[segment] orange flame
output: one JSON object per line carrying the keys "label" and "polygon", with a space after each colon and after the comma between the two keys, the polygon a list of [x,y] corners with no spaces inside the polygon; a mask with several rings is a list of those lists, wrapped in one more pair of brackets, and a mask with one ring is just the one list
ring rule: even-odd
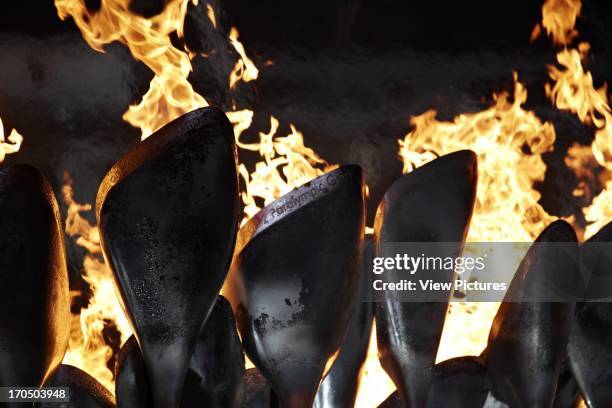
{"label": "orange flame", "polygon": [[[73,365],[84,370],[93,376],[110,390],[114,390],[114,376],[107,366],[107,362],[112,358],[113,351],[106,343],[103,334],[104,329],[110,325],[114,325],[121,335],[121,342],[126,341],[133,332],[119,303],[110,274],[103,260],[97,228],[86,219],[82,217],[81,213],[91,211],[91,204],[80,204],[74,200],[71,178],[66,172],[64,185],[62,189],[64,203],[68,206],[65,230],[66,234],[76,238],[76,244],[88,250],[83,262],[83,279],[88,283],[93,294],[87,307],[82,310],[79,315],[73,315],[71,323],[71,333],[68,350],[64,359],[64,363]],[[79,296],[80,292],[70,291],[73,297]]]}
{"label": "orange flame", "polygon": [[[103,46],[117,40],[126,45],[134,57],[148,66],[155,74],[148,91],[139,104],[131,106],[122,118],[133,126],[141,129],[142,140],[170,121],[187,112],[208,105],[205,99],[194,91],[188,80],[188,76],[192,69],[191,61],[188,54],[177,48],[172,44],[170,35],[175,32],[182,38],[184,17],[190,0],[166,0],[163,10],[157,15],[147,18],[134,14],[129,10],[130,0],[102,0],[100,9],[91,14],[82,0],[56,0],[55,4],[61,19],[72,17],[88,44],[95,50],[104,52]],[[197,5],[197,0],[192,1]]]}
{"label": "orange flame", "polygon": [[[413,129],[400,143],[400,155],[404,163],[404,171],[408,171],[440,155],[468,147],[478,153],[480,169],[479,190],[473,222],[468,239],[472,241],[506,240],[511,241],[531,241],[551,218],[538,203],[539,195],[533,188],[533,183],[543,179],[545,168],[540,155],[551,149],[555,138],[554,128],[522,108],[528,94],[516,77],[513,98],[505,92],[494,96],[494,104],[481,112],[459,115],[451,122],[436,121],[434,110],[412,118]],[[128,46],[133,56],[147,65],[155,74],[149,89],[140,104],[130,107],[123,119],[141,129],[143,139],[166,123],[184,113],[207,104],[206,100],[193,90],[187,79],[192,68],[189,54],[173,46],[169,36],[174,32],[183,36],[183,23],[189,0],[167,0],[163,12],[151,18],[136,16],[129,11],[129,0],[101,0],[101,9],[92,15],[81,0],[55,0],[58,13],[62,19],[72,16],[89,45],[100,52],[110,42],[119,41]],[[84,267],[86,278],[94,293],[89,305],[76,319],[76,328],[66,360],[93,374],[110,387],[113,379],[110,371],[104,372],[110,349],[101,336],[105,321],[118,325],[123,341],[130,331],[101,258],[96,229],[79,214],[90,209],[73,201],[70,183],[65,183],[65,198],[69,211],[67,234],[78,237],[77,243],[89,251]],[[266,204],[292,189],[332,168],[311,149],[305,146],[302,134],[291,124],[291,134],[284,137],[275,136],[281,124],[272,116],[269,133],[260,132],[258,143],[243,143],[239,136],[252,125],[253,111],[244,109],[226,113],[234,126],[237,143],[241,149],[259,152],[262,159],[251,173],[241,164],[239,171],[246,187],[241,197],[245,205],[245,220]],[[453,303],[450,308],[437,360],[457,355],[478,354],[484,346],[491,321],[498,304]],[[609,112],[605,91],[596,91],[605,101],[605,110],[600,101],[589,108],[574,104],[578,98],[559,84],[569,71],[574,76],[578,66],[572,51],[558,63],[572,68],[557,72],[554,85],[548,91],[551,98],[562,100],[567,109],[583,113],[602,133],[593,145],[593,155],[602,166],[610,167],[608,116],[602,112]],[[543,7],[543,26],[557,44],[568,45],[577,35],[574,25],[581,8],[580,0],[547,0]],[[356,406],[369,408],[381,402],[394,387],[378,363],[374,331],[362,381],[368,387],[361,387]],[[259,72],[247,55],[236,30],[232,28],[229,41],[240,56],[229,76],[229,89],[234,89],[239,81],[247,82],[257,79]],[[611,210],[609,188],[601,193],[584,212],[593,229]],[[588,95],[593,101],[597,100],[583,75],[578,75],[584,88],[579,95]],[[207,4],[207,15],[213,25],[217,26],[214,8]],[[530,153],[524,154],[522,147],[528,145]]]}
{"label": "orange flame", "polygon": [[[404,172],[409,172],[439,156],[463,149],[471,149],[478,155],[479,173],[476,202],[467,240],[473,242],[489,242],[496,241],[523,242],[533,240],[553,218],[538,203],[540,195],[533,187],[535,182],[543,180],[546,167],[540,155],[551,150],[555,139],[555,132],[551,123],[543,122],[532,112],[524,110],[522,106],[527,101],[527,92],[523,84],[519,83],[515,72],[513,98],[506,92],[493,95],[494,104],[481,112],[460,114],[452,122],[437,121],[435,111],[431,110],[410,119],[413,129],[403,140],[399,140],[399,155],[404,165]],[[482,303],[454,302],[449,307],[436,360],[441,361],[457,356],[481,354],[486,345],[491,322],[497,311],[499,303]],[[394,389],[391,380],[387,378],[386,390]],[[387,375],[380,369],[375,376],[382,377]],[[528,147],[529,153],[523,153],[524,145]],[[380,396],[373,401],[380,403]],[[363,407],[373,405],[362,403]]]}
{"label": "orange flame", "polygon": [[[585,178],[585,164],[589,168],[596,166],[601,167],[603,189],[583,211],[587,224],[584,235],[585,239],[591,236],[612,219],[612,112],[610,108],[606,83],[596,89],[591,73],[584,68],[583,61],[588,55],[590,48],[589,43],[579,43],[576,49],[564,49],[557,53],[557,62],[561,68],[554,65],[548,65],[549,76],[554,81],[552,85],[546,83],[546,93],[557,109],[573,112],[584,124],[595,127],[595,137],[591,146],[590,158],[585,154],[585,150],[574,146],[568,152],[566,163],[582,181],[576,194],[583,194],[589,189],[584,180],[593,179],[593,175]],[[552,35],[559,34],[559,27]],[[577,157],[581,157],[579,162],[575,162]],[[581,8],[578,4],[577,14]]]}
{"label": "orange flame", "polygon": [[[190,0],[166,0],[163,11],[150,19],[136,15],[129,10],[129,0],[101,0],[100,9],[92,13],[88,10],[83,0],[54,0],[60,18],[72,17],[88,44],[95,50],[103,52],[105,45],[115,41],[125,44],[136,59],[146,64],[155,74],[148,91],[138,105],[130,106],[122,118],[142,131],[142,140],[170,121],[189,111],[207,105],[206,100],[192,88],[187,78],[192,69],[190,54],[175,47],[169,36],[175,32],[182,39],[184,19]],[[85,257],[83,278],[89,283],[93,293],[88,306],[74,318],[69,348],[65,362],[78,366],[96,377],[111,390],[114,379],[106,365],[113,352],[103,339],[103,329],[108,325],[116,325],[123,341],[132,333],[114,290],[112,279],[102,259],[96,227],[81,216],[82,212],[90,210],[90,205],[74,202],[71,184],[68,180],[64,187],[64,199],[68,207],[67,234],[78,238],[76,242],[89,252]],[[261,197],[265,204],[323,172],[320,166],[328,168],[327,163],[304,145],[303,136],[291,124],[291,135],[275,138],[273,132],[260,139],[260,143],[242,144],[238,138],[252,123],[253,111],[245,109],[226,112],[233,126],[238,145],[245,149],[259,151],[265,161],[259,162],[251,175],[243,164],[239,167],[248,190],[241,195],[246,207],[246,218],[258,210],[254,197]],[[248,82],[258,78],[259,71],[248,57],[236,29],[232,28],[229,39],[239,57],[229,77],[230,88],[234,88],[239,81]],[[212,5],[206,5],[206,13],[214,27],[218,25]],[[192,0],[193,5],[197,5],[197,0]]]}
{"label": "orange flame", "polygon": [[0,117],[0,163],[4,161],[6,155],[11,154],[18,152],[21,146],[24,139],[22,135],[18,133],[16,129],[13,129],[6,140],[5,137],[3,123]]}
{"label": "orange flame", "polygon": [[577,31],[574,27],[581,10],[581,0],[547,0],[542,7],[542,24],[547,33],[552,37],[554,43],[560,45],[567,45],[578,35]]}
{"label": "orange flame", "polygon": [[242,43],[238,39],[239,34],[236,28],[232,26],[230,33],[230,41],[234,48],[238,53],[240,57],[237,61],[231,73],[230,72],[229,85],[230,89],[234,89],[238,81],[249,82],[258,78],[259,72],[255,65],[248,57]]}

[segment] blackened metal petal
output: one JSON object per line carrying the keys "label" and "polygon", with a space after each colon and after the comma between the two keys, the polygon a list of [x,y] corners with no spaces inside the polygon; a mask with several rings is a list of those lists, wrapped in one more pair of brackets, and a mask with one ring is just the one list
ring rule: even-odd
{"label": "blackened metal petal", "polygon": [[245,391],[244,372],[245,362],[242,347],[236,329],[236,325],[230,304],[224,297],[219,296],[215,305],[204,327],[198,337],[198,341],[191,359],[185,383],[181,406],[181,408],[199,408],[205,400],[208,408],[241,408]]}
{"label": "blackened metal petal", "polygon": [[[520,302],[505,302],[501,305],[493,322],[488,341],[487,366],[492,392],[495,398],[513,407],[550,407],[553,402],[558,379],[569,335],[570,326],[575,304],[571,302],[550,302],[542,301]],[[517,300],[530,298],[521,296],[532,293],[540,285],[553,286],[555,277],[562,279],[578,276],[576,235],[571,226],[563,221],[556,221],[547,227],[540,235],[523,259],[511,283],[505,298]],[[555,245],[541,245],[539,244],[566,242],[568,247],[575,247],[575,251],[562,252]]]}
{"label": "blackened metal petal", "polygon": [[116,361],[115,374],[115,392],[117,408],[148,408],[153,406],[149,383],[143,358],[136,338],[133,334],[121,348]]}
{"label": "blackened metal petal", "polygon": [[38,387],[61,362],[68,344],[70,313],[67,272],[62,229],[57,203],[51,188],[45,178],[35,168],[24,165],[10,165],[0,169],[0,386]]}
{"label": "blackened metal petal", "polygon": [[364,229],[363,177],[360,167],[352,165],[339,168],[317,178],[270,204],[252,218],[239,232],[237,256],[234,260],[225,292],[235,311],[244,346],[250,358],[271,383],[284,408],[311,407],[324,370],[337,351],[346,332],[359,280],[359,255]]}
{"label": "blackened metal petal", "polygon": [[103,386],[91,376],[78,368],[68,365],[61,365],[57,371],[45,384],[46,387],[67,387],[69,390],[70,402],[65,403],[49,402],[35,404],[35,408],[115,408],[114,396]]}
{"label": "blackened metal petal", "polygon": [[451,359],[441,362],[434,367],[432,385],[430,389],[430,396],[427,404],[427,408],[467,408],[482,407],[487,397],[488,391],[486,372],[486,368],[477,357],[466,356]]}
{"label": "blackened metal petal", "polygon": [[[244,369],[244,357],[230,305],[225,298],[219,296],[211,313],[200,333],[188,368],[180,408],[201,407],[204,401],[207,407],[216,408],[241,408],[245,390]],[[124,345],[120,352],[116,369],[116,398],[118,408],[146,408],[152,406],[148,379],[141,353],[134,335]]]}
{"label": "blackened metal petal", "polygon": [[113,167],[104,179],[97,197],[97,214],[104,252],[118,284],[122,300],[142,350],[153,393],[155,406],[161,408],[178,407],[182,387],[197,335],[213,305],[230,263],[239,217],[239,209],[234,137],[232,128],[226,116],[217,108],[202,108],[186,114],[167,125],[136,146]]}
{"label": "blackened metal petal", "polygon": [[367,298],[367,294],[370,289],[370,268],[375,250],[372,240],[368,239],[364,243],[362,251],[362,269],[360,283],[360,296],[355,299],[351,318],[346,336],[342,343],[338,356],[319,387],[315,401],[314,408],[353,408],[355,401],[359,384],[361,368],[366,358],[370,339],[373,320],[373,304],[362,300]]}
{"label": "blackened metal petal", "polygon": [[[591,408],[609,407],[612,397],[612,342],[612,302],[583,302],[577,304],[569,342],[567,348],[567,354],[571,369],[587,404]],[[611,253],[596,253],[612,245],[612,223],[609,223],[587,242],[582,248],[583,262],[587,262],[594,275],[600,281],[599,286],[605,286],[609,289],[610,285],[601,284],[605,277],[609,279],[612,274]],[[595,287],[589,284],[590,289]],[[600,296],[605,293],[599,292]]]}
{"label": "blackened metal petal", "polygon": [[[457,247],[444,256],[454,256],[461,251],[471,217],[475,198],[477,177],[477,157],[472,151],[460,151],[439,158],[402,177],[389,188],[379,206],[375,222],[375,236],[378,247],[376,254],[380,255],[380,245],[386,242],[442,242],[457,243]],[[424,302],[418,303],[400,302],[393,290],[383,293],[384,301],[376,303],[375,310],[379,356],[382,366],[394,382],[405,405],[411,407],[425,407],[427,402],[434,363],[448,306],[447,302]],[[437,281],[451,282],[453,278],[453,273],[443,272],[426,276]]]}

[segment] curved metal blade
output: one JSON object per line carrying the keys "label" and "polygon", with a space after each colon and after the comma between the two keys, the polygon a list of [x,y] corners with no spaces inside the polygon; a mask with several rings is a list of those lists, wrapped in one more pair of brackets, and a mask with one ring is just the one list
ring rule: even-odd
{"label": "curved metal blade", "polygon": [[49,402],[33,404],[37,408],[56,408],[59,406],[66,408],[115,408],[114,396],[103,386],[96,380],[88,374],[78,368],[68,365],[61,365],[57,371],[45,384],[46,387],[67,387],[69,390],[70,402],[66,403]]}
{"label": "curved metal blade", "polygon": [[[488,341],[487,366],[493,397],[513,407],[550,407],[553,402],[558,379],[569,335],[570,326],[575,304],[571,302],[532,302],[503,302],[493,322]],[[571,226],[563,221],[556,221],[547,227],[536,240],[536,244],[544,242],[565,242],[576,247],[575,253],[562,253],[554,247],[534,244],[524,257],[511,283],[505,298],[520,299],[522,295],[530,293],[543,283],[545,277],[563,279],[578,276],[577,258],[578,250],[575,233]],[[556,282],[545,282],[546,285],[552,285]]]}
{"label": "curved metal blade", "polygon": [[362,267],[360,285],[361,296],[354,300],[352,315],[346,335],[337,358],[319,387],[313,407],[318,408],[349,408],[354,406],[359,384],[361,368],[366,358],[371,334],[373,319],[373,306],[371,302],[362,301],[369,290],[370,278],[370,267],[375,250],[374,245],[371,239],[365,239],[362,251]]}
{"label": "curved metal blade", "polygon": [[[571,369],[587,404],[591,408],[607,407],[612,400],[612,350],[612,303],[608,302],[582,302],[577,304],[569,342],[567,346],[567,355]],[[603,248],[596,245],[591,247],[588,243],[612,243],[612,223],[609,223],[583,245],[582,250],[583,261],[588,262],[597,281],[597,285],[592,285],[594,279],[591,279],[590,292],[596,287],[600,288],[599,295],[612,295],[610,283],[604,283],[612,279],[612,253],[597,253]]]}
{"label": "curved metal blade", "polygon": [[142,350],[153,393],[153,402],[157,408],[173,408],[178,406],[187,368],[198,333],[213,305],[227,272],[233,250],[239,217],[238,191],[234,137],[231,125],[224,113],[215,108],[202,108],[182,116],[164,127],[136,146],[109,171],[101,185],[96,204],[98,220],[104,254],[115,276],[124,306]]}
{"label": "curved metal blade", "polygon": [[237,256],[234,260],[225,291],[235,311],[244,346],[250,358],[272,385],[284,408],[311,407],[320,381],[344,338],[359,280],[359,253],[364,231],[363,175],[359,166],[345,166],[321,176],[275,201],[257,214],[240,230]]}
{"label": "curved metal blade", "polygon": [[[230,408],[242,407],[245,389],[244,371],[244,357],[230,305],[225,298],[219,296],[205,325],[200,332],[197,343],[189,364],[181,401],[181,408],[200,407],[204,401],[207,407]],[[116,369],[116,398],[118,408],[147,408],[152,406],[151,392],[141,352],[133,335],[121,348]]]}
{"label": "curved metal blade", "polygon": [[34,167],[23,165],[0,166],[0,291],[0,386],[39,387],[61,362],[68,344],[70,315],[70,303],[62,227],[56,199],[46,179]]}
{"label": "curved metal blade", "polygon": [[[461,251],[471,217],[475,198],[477,177],[477,157],[472,151],[460,151],[439,158],[402,177],[389,188],[379,206],[375,221],[375,237],[378,248],[376,253],[380,256],[380,244],[387,242],[457,242],[457,247],[444,256],[454,256]],[[411,407],[425,407],[428,399],[433,367],[448,306],[448,302],[400,302],[393,291],[385,291],[385,301],[376,303],[375,312],[379,357],[382,366],[394,382],[405,405]],[[435,271],[427,276],[438,282],[451,282],[454,275],[445,271]]]}

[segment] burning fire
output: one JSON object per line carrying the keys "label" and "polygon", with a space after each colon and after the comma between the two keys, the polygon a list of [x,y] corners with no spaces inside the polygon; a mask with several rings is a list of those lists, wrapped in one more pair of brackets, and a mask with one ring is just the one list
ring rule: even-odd
{"label": "burning fire", "polygon": [[[552,149],[555,138],[554,127],[549,123],[542,123],[533,113],[521,109],[528,94],[515,75],[514,99],[510,102],[506,93],[494,95],[494,104],[489,109],[476,113],[459,115],[451,122],[437,121],[433,110],[410,119],[414,129],[403,139],[398,142],[405,173],[441,155],[462,149],[472,149],[479,155],[479,183],[474,214],[467,240],[474,242],[499,241],[520,242],[533,240],[553,218],[538,203],[540,196],[533,186],[535,182],[543,180],[546,167],[541,158],[541,154]],[[574,195],[583,197],[586,188],[584,180],[593,180],[593,171],[585,175],[585,169],[601,168],[603,189],[583,211],[587,224],[584,236],[588,238],[612,219],[612,113],[609,106],[606,85],[594,88],[592,75],[584,69],[582,62],[589,52],[589,45],[581,42],[576,49],[564,48],[579,35],[574,27],[581,8],[580,0],[547,0],[543,6],[543,26],[556,44],[565,46],[557,55],[557,61],[562,69],[549,65],[549,76],[555,82],[546,85],[545,91],[557,108],[575,113],[583,123],[597,128],[591,149],[572,145],[565,162],[584,182]],[[450,305],[436,361],[463,355],[479,355],[485,347],[491,323],[499,303],[455,303]],[[522,146],[530,148],[528,153],[523,153]],[[534,31],[534,36],[539,35],[539,25]]]}
{"label": "burning fire", "polygon": [[5,139],[4,129],[3,124],[0,117],[0,163],[4,161],[6,155],[11,154],[18,152],[20,148],[23,141],[23,136],[18,133],[16,129],[12,130],[7,139]]}
{"label": "burning fire", "polygon": [[[479,183],[474,216],[468,241],[532,241],[552,218],[538,203],[540,196],[533,186],[543,179],[546,167],[540,155],[551,150],[555,139],[554,127],[521,107],[527,99],[527,91],[514,74],[514,92],[496,94],[490,107],[479,112],[458,115],[452,122],[438,121],[433,109],[411,119],[412,131],[398,143],[405,173],[441,155],[462,149],[473,149],[479,156]],[[135,15],[129,9],[129,0],[101,0],[99,10],[89,11],[83,0],[54,0],[61,19],[72,17],[88,44],[101,53],[106,45],[116,40],[126,45],[134,57],[148,66],[155,75],[140,103],[129,108],[122,118],[141,131],[143,139],[176,117],[208,104],[205,98],[194,90],[188,80],[193,53],[177,48],[170,39],[175,32],[182,39],[184,17],[190,4],[197,5],[197,0],[167,0],[162,12],[150,18]],[[86,252],[83,277],[91,287],[93,295],[87,307],[74,317],[70,346],[65,361],[89,371],[112,391],[113,376],[106,366],[113,353],[104,338],[104,328],[114,326],[120,333],[122,342],[132,333],[116,296],[112,280],[102,260],[96,227],[81,215],[91,207],[74,201],[71,182],[68,176],[62,192],[69,212],[65,230]],[[333,168],[314,151],[305,145],[303,135],[291,124],[288,136],[276,136],[281,125],[276,118],[270,117],[270,131],[259,133],[259,142],[245,143],[239,137],[251,124],[254,111],[233,109],[228,115],[233,124],[238,148],[259,153],[261,160],[251,172],[242,163],[238,169],[245,186],[242,196],[245,207],[245,220],[257,212],[259,208],[307,181]],[[595,89],[591,74],[583,68],[583,61],[588,52],[588,45],[579,45],[577,49],[564,49],[557,54],[558,67],[548,67],[552,82],[545,90],[558,109],[575,112],[583,122],[597,130],[589,155],[579,147],[570,150],[567,164],[578,171],[578,163],[592,162],[594,167],[603,167],[607,176],[612,169],[611,112],[608,103],[606,86]],[[491,321],[499,304],[454,303],[450,306],[437,361],[455,356],[480,354],[485,345]],[[543,27],[555,43],[566,47],[579,35],[574,27],[581,8],[580,0],[547,0],[543,7]],[[369,408],[378,404],[395,388],[378,363],[376,341],[374,332],[363,376],[356,406]],[[612,177],[606,176],[601,182],[605,187],[584,210],[587,237],[612,216]],[[238,83],[256,80],[260,73],[240,42],[238,31],[232,27],[228,41],[239,56],[228,78],[228,86],[232,91]],[[18,150],[23,138],[14,130],[6,142],[0,132],[0,160],[7,154]],[[218,24],[214,9],[207,3],[205,13],[215,28]],[[539,25],[534,31],[534,37],[540,33]]]}
{"label": "burning fire", "polygon": [[[65,229],[66,234],[76,239],[76,244],[85,249],[87,253],[84,258],[83,267],[83,278],[90,287],[93,294],[87,307],[72,316],[69,346],[64,362],[81,368],[91,374],[110,390],[114,390],[113,384],[114,380],[112,372],[107,365],[113,356],[113,349],[107,344],[104,334],[105,329],[114,328],[118,330],[121,336],[121,343],[125,342],[131,334],[131,329],[117,298],[111,274],[105,265],[101,250],[98,232],[97,228],[86,219],[82,217],[81,213],[91,211],[91,205],[77,203],[73,196],[72,181],[69,175],[65,172],[64,183],[62,190],[63,200],[67,207],[67,213]],[[72,298],[79,296],[81,292],[71,291]]]}
{"label": "burning fire", "polygon": [[150,87],[140,103],[129,108],[122,118],[133,126],[141,129],[142,140],[170,121],[187,112],[208,105],[205,99],[194,91],[187,78],[192,69],[189,54],[175,47],[171,41],[171,34],[176,32],[181,39],[183,35],[183,24],[189,0],[171,0],[166,2],[162,12],[150,18],[146,18],[133,13],[129,10],[130,0],[101,0],[99,10],[91,13],[83,0],[56,0],[55,4],[60,18],[72,17],[87,43],[95,50],[104,52],[103,46],[117,40],[126,45],[135,59],[141,61],[154,72],[155,76],[151,82]]}
{"label": "burning fire", "polygon": [[259,152],[264,161],[256,163],[254,172],[250,173],[243,164],[239,164],[239,172],[244,182],[244,192],[242,192],[242,198],[245,205],[243,224],[261,209],[255,199],[260,199],[264,206],[297,187],[328,171],[335,169],[337,165],[331,166],[311,149],[304,145],[303,135],[292,124],[290,125],[291,133],[284,137],[274,137],[280,124],[276,118],[270,117],[271,128],[268,133],[259,132],[259,143],[246,144],[237,139],[238,148]]}

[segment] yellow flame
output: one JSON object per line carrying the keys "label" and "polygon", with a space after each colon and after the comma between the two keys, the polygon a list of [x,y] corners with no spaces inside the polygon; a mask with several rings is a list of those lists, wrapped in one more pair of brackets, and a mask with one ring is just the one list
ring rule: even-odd
{"label": "yellow flame", "polygon": [[[515,87],[512,102],[506,91],[494,96],[494,105],[481,112],[458,115],[452,122],[436,121],[436,111],[429,111],[410,120],[414,128],[404,139],[399,141],[401,158],[406,172],[439,156],[463,149],[472,149],[478,154],[479,166],[478,192],[468,240],[478,242],[500,241],[519,242],[531,241],[552,218],[538,203],[540,195],[533,187],[534,182],[543,180],[546,167],[540,155],[551,150],[555,139],[555,131],[551,123],[543,122],[532,112],[524,110],[522,106],[527,99],[527,91],[514,75]],[[528,147],[530,154],[523,153],[524,146]]]}
{"label": "yellow flame", "polygon": [[[114,377],[107,365],[113,354],[113,350],[106,343],[103,334],[104,328],[114,325],[120,334],[122,343],[128,339],[132,331],[117,298],[112,278],[103,260],[97,228],[80,214],[91,210],[91,205],[78,203],[74,200],[71,177],[66,173],[64,184],[62,188],[63,200],[67,207],[67,214],[65,230],[66,234],[77,239],[76,243],[87,250],[83,263],[83,278],[90,287],[93,294],[88,305],[77,314],[72,316],[69,347],[64,359],[64,363],[79,367],[93,376],[106,387],[114,392]],[[70,291],[73,298],[80,295],[79,291]]]}
{"label": "yellow flame", "polygon": [[4,161],[6,155],[11,154],[18,152],[23,142],[24,137],[13,128],[8,137],[5,139],[4,129],[3,124],[0,117],[0,163]]}
{"label": "yellow flame", "polygon": [[551,36],[555,44],[564,45],[568,44],[578,35],[577,31],[574,27],[581,10],[581,0],[547,0],[542,7],[542,24],[547,33]]}
{"label": "yellow flame", "polygon": [[[519,242],[532,241],[552,219],[538,202],[540,195],[534,188],[534,183],[543,180],[546,167],[540,155],[552,150],[555,137],[554,127],[549,122],[543,122],[532,112],[526,110],[521,106],[527,101],[527,92],[514,73],[514,91],[512,99],[506,91],[493,96],[494,104],[481,112],[460,114],[451,122],[437,121],[435,111],[431,110],[410,119],[413,129],[403,140],[399,140],[399,153],[404,165],[404,172],[409,172],[439,156],[463,149],[472,149],[478,156],[479,175],[476,202],[467,240],[473,242],[492,242],[496,241]],[[437,356],[437,362],[454,357],[466,355],[479,355],[486,346],[491,322],[500,303],[477,303],[455,302],[450,305]],[[529,153],[523,152],[526,146]]]}
{"label": "yellow flame", "polygon": [[238,39],[239,34],[236,28],[232,26],[230,33],[230,40],[232,45],[239,55],[240,57],[237,61],[229,77],[229,85],[230,89],[234,89],[238,81],[249,82],[258,78],[259,72],[255,65],[248,57],[242,43]]}
{"label": "yellow flame", "polygon": [[72,17],[88,44],[95,50],[104,52],[103,46],[117,40],[126,45],[134,57],[148,66],[155,74],[148,91],[139,104],[130,106],[123,118],[132,125],[141,129],[143,139],[173,119],[194,109],[208,105],[205,99],[194,91],[188,80],[188,76],[192,69],[191,61],[189,55],[172,44],[170,35],[175,32],[183,38],[183,22],[190,0],[166,0],[162,13],[149,18],[133,14],[129,9],[130,0],[102,0],[100,9],[93,13],[89,12],[83,0],[54,0],[60,19]]}
{"label": "yellow flame", "polygon": [[[566,164],[575,172],[581,183],[574,195],[588,195],[587,198],[591,198],[590,189],[586,181],[595,179],[596,166],[600,167],[603,189],[583,211],[587,225],[584,234],[586,240],[612,219],[612,112],[610,108],[606,83],[596,89],[591,73],[584,68],[583,61],[590,51],[590,44],[581,42],[576,48],[569,49],[565,48],[556,54],[558,66],[548,65],[549,76],[554,83],[546,85],[546,93],[557,109],[573,112],[585,124],[595,128],[595,137],[590,148],[590,158],[584,148],[573,146],[569,149]],[[581,6],[578,1],[577,14]],[[591,173],[585,175],[586,169]]]}
{"label": "yellow flame", "polygon": [[207,11],[207,16],[211,22],[214,28],[217,28],[217,24],[216,19],[214,8],[209,4],[206,5]]}
{"label": "yellow flame", "polygon": [[239,172],[244,182],[245,190],[242,194],[242,198],[245,205],[243,224],[262,208],[255,200],[260,199],[264,206],[295,188],[332,169],[338,165],[331,166],[311,149],[305,146],[303,136],[292,124],[290,125],[291,133],[284,137],[275,137],[279,127],[279,121],[274,117],[270,118],[270,131],[267,133],[259,132],[259,142],[248,144],[237,140],[238,146],[243,149],[258,152],[263,160],[257,163],[254,171],[250,173],[242,163],[239,167]]}

